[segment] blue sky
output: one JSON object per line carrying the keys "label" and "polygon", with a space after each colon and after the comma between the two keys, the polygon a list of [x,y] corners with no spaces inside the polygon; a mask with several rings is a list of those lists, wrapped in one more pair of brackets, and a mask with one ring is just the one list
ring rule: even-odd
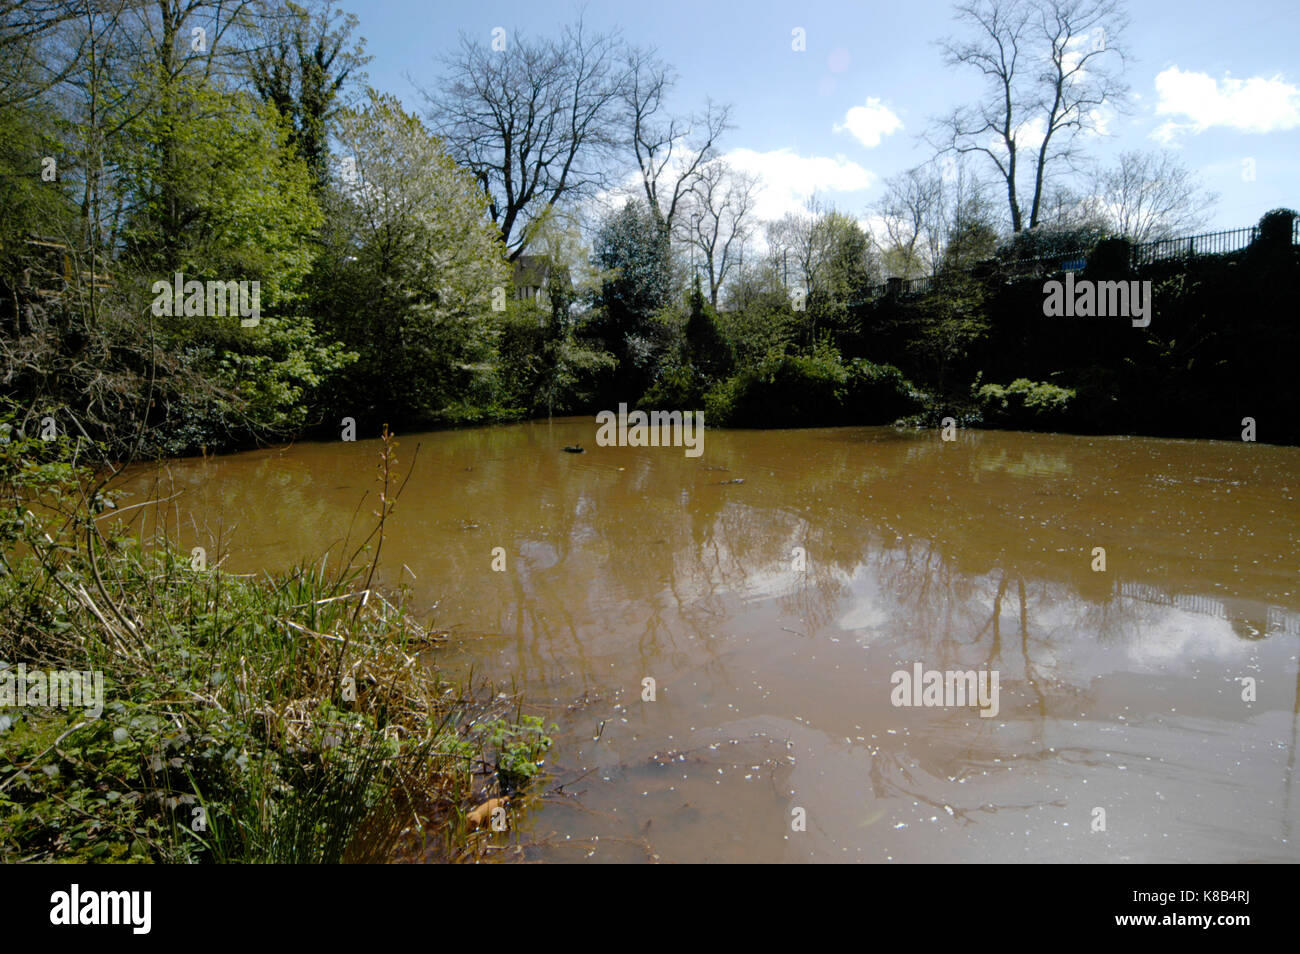
{"label": "blue sky", "polygon": [[[704,0],[590,1],[585,16],[593,28],[620,28],[625,40],[655,48],[681,74],[673,105],[683,113],[702,106],[706,96],[732,104],[735,127],[720,146],[734,164],[763,176],[759,213],[768,218],[798,205],[812,189],[860,218],[881,195],[881,180],[929,158],[930,148],[918,138],[933,118],[974,99],[980,88],[975,73],[946,68],[936,41],[961,31],[948,0],[763,2],[759,0],[719,3]],[[1128,0],[1129,26],[1123,38],[1131,58],[1125,75],[1133,94],[1130,113],[1108,118],[1109,135],[1089,142],[1088,153],[1104,160],[1124,150],[1172,148],[1209,190],[1220,193],[1207,228],[1250,226],[1271,207],[1300,207],[1300,7],[1297,0],[1228,3],[1197,0]],[[440,72],[436,57],[454,47],[462,30],[489,43],[493,27],[548,34],[575,17],[578,7],[570,2],[417,2],[410,0],[343,1],[342,7],[357,14],[373,60],[368,69],[372,85],[397,95],[416,112],[423,108],[412,82],[432,84]],[[791,30],[805,30],[806,51],[791,50]]]}

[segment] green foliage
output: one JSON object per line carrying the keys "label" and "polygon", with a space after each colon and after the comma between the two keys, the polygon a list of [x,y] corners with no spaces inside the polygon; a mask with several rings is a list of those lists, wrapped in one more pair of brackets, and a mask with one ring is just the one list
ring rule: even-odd
{"label": "green foliage", "polygon": [[821,217],[814,227],[821,260],[806,305],[806,312],[799,317],[805,330],[804,341],[810,341],[819,334],[843,335],[851,329],[853,304],[864,300],[879,276],[879,270],[870,239],[855,219],[843,213],[831,210]]}
{"label": "green foliage", "polygon": [[918,307],[914,324],[909,330],[908,349],[941,393],[946,392],[953,377],[969,380],[969,375],[953,374],[963,369],[975,350],[989,335],[991,325],[985,304],[984,290],[979,282],[963,275],[943,278],[937,283],[934,290],[922,300]]}
{"label": "green foliage", "polygon": [[1265,213],[1258,222],[1259,235],[1258,240],[1261,244],[1268,244],[1284,246],[1290,246],[1295,219],[1300,216],[1296,211],[1288,208],[1277,208]]}
{"label": "green foliage", "polygon": [[4,262],[4,274],[18,274],[27,263],[20,259],[26,251],[22,241],[32,235],[61,234],[73,220],[73,207],[58,184],[42,180],[42,161],[47,155],[62,164],[66,164],[62,148],[48,122],[35,112],[36,107],[25,106],[0,110],[0,261]]}
{"label": "green foliage", "polygon": [[[504,794],[510,794],[527,787],[543,766],[545,755],[553,743],[541,718],[536,716],[522,715],[513,723],[498,718],[483,727],[483,735],[494,754],[493,759],[500,791]],[[556,731],[559,727],[552,725],[549,731]]]}
{"label": "green foliage", "polygon": [[711,379],[691,364],[674,364],[662,368],[657,378],[639,400],[638,406],[644,409],[690,410],[703,408],[705,393]]}
{"label": "green foliage", "polygon": [[0,749],[0,861],[86,861],[335,863],[348,860],[384,860],[413,817],[443,820],[439,830],[450,837],[461,806],[475,797],[472,765],[494,755],[504,784],[520,789],[534,776],[551,741],[537,718],[487,722],[482,706],[460,699],[421,658],[430,636],[405,610],[403,598],[360,600],[362,566],[328,574],[322,565],[305,565],[274,577],[232,576],[213,566],[199,570],[161,538],[146,547],[122,535],[100,539],[90,517],[112,501],[82,495],[89,473],[67,462],[74,446],[15,436],[13,407],[0,409],[11,440],[0,444],[0,484],[6,518],[0,529],[0,663],[25,662],[28,668],[100,671],[104,677],[104,710],[27,707],[6,709]]}
{"label": "green foliage", "polygon": [[720,424],[755,427],[788,427],[887,423],[919,407],[920,396],[896,368],[876,365],[858,358],[846,365],[833,347],[822,341],[806,354],[772,353],[755,368],[741,372],[725,385],[713,387],[706,396],[706,413]]}
{"label": "green foliage", "polygon": [[[121,231],[95,235],[99,247],[85,247],[83,230],[71,227],[69,215],[51,215],[45,226],[65,225],[41,251],[34,285],[42,291],[35,307],[21,307],[3,360],[15,395],[65,411],[97,439],[106,440],[114,453],[182,453],[293,433],[307,420],[328,378],[349,360],[342,348],[321,339],[314,322],[300,314],[305,279],[316,253],[313,238],[323,221],[309,171],[290,146],[275,110],[198,72],[169,73],[137,63],[126,93],[105,110],[119,126],[107,140],[75,114],[52,127],[81,150],[101,141],[104,155],[74,153],[57,182],[43,184],[46,205],[57,195],[71,207],[79,163],[105,162],[113,171],[94,180],[102,190],[90,201],[119,211],[110,219]],[[235,316],[154,315],[155,281],[171,287],[176,271],[188,281],[259,282],[260,326],[244,329]],[[3,280],[10,284],[35,261],[35,246],[8,246]]]}
{"label": "green foliage", "polygon": [[1077,255],[1086,255],[1102,240],[1107,237],[1106,230],[1099,225],[1065,226],[1061,227],[1042,225],[1016,233],[1011,240],[998,248],[995,254],[1000,261],[1011,262],[1032,259],[1046,259]]}
{"label": "green foliage", "polygon": [[667,325],[655,319],[670,306],[675,293],[669,232],[657,209],[651,209],[642,201],[629,200],[623,207],[606,218],[596,236],[592,261],[603,271],[603,279],[594,301],[595,312],[583,330],[618,360],[619,386],[638,395],[651,380],[654,366],[673,341]]}
{"label": "green foliage", "polygon": [[296,433],[309,423],[309,397],[322,388],[330,377],[357,360],[357,353],[345,351],[341,344],[325,341],[317,334],[312,319],[305,317],[264,317],[260,323],[256,350],[245,352],[228,351],[220,360],[221,376],[242,402],[246,421],[260,431],[286,435]]}
{"label": "green foliage", "polygon": [[623,207],[610,215],[602,225],[595,242],[594,261],[607,273],[598,294],[599,302],[617,326],[621,327],[620,318],[628,324],[624,332],[633,333],[672,300],[673,280],[668,231],[659,213],[638,200],[629,200]]}
{"label": "green foliage", "polygon": [[826,425],[837,420],[842,406],[848,375],[837,354],[822,348],[810,355],[772,355],[751,372],[743,372],[734,405],[734,423],[739,425],[783,427]]}
{"label": "green foliage", "polygon": [[39,538],[39,522],[29,509],[34,501],[43,501],[53,510],[64,510],[75,500],[76,481],[82,472],[71,463],[75,458],[81,442],[70,441],[65,432],[56,431],[55,440],[41,440],[43,410],[24,415],[22,409],[8,397],[0,396],[0,572],[8,571],[7,550],[20,542],[29,546]]}
{"label": "green foliage", "polygon": [[705,300],[697,276],[690,299],[690,312],[685,328],[685,338],[689,362],[704,374],[714,378],[725,376],[731,372],[735,362],[734,354],[729,343],[719,329],[716,312]]}
{"label": "green foliage", "polygon": [[556,323],[554,313],[533,302],[510,299],[500,318],[498,348],[502,401],[506,406],[520,408],[520,413],[548,416],[575,412],[589,405],[597,387],[599,375],[614,368],[614,357],[576,336],[569,322]]}
{"label": "green foliage", "polygon": [[898,368],[891,365],[876,364],[862,358],[854,358],[847,363],[848,376],[844,400],[846,420],[863,424],[880,424],[894,421],[912,413],[929,399],[927,395],[917,390]]}
{"label": "green foliage", "polygon": [[359,20],[355,15],[336,10],[312,14],[296,3],[286,2],[282,15],[266,19],[260,41],[251,53],[248,71],[254,88],[261,99],[275,107],[291,131],[290,141],[296,153],[308,164],[318,189],[325,189],[329,178],[329,140],[345,82],[371,59],[364,52],[365,39],[351,40]]}
{"label": "green foliage", "polygon": [[[288,132],[274,109],[244,94],[182,78],[164,86],[157,107],[140,113],[115,145],[121,169],[121,190],[135,199],[125,236],[135,265],[153,278],[170,281],[174,271],[182,271],[188,280],[260,280],[263,309],[286,308],[298,299],[315,254],[310,238],[322,224],[322,211],[313,193],[311,172],[288,144]],[[189,319],[190,330],[202,337],[203,327]]]}
{"label": "green foliage", "polygon": [[736,409],[738,398],[748,379],[744,373],[714,383],[706,390],[704,398],[704,407],[706,418],[712,426],[741,426]]}
{"label": "green foliage", "polygon": [[506,294],[511,286],[500,235],[486,216],[486,201],[475,180],[447,156],[440,141],[392,98],[370,91],[366,108],[345,110],[338,119],[339,138],[346,153],[356,159],[357,183],[337,182],[330,197],[331,222],[316,279],[320,309],[327,317],[327,327],[360,357],[346,388],[359,413],[415,422],[454,422],[472,419],[496,402],[496,339],[498,328],[491,305],[493,294]]}
{"label": "green foliage", "polygon": [[723,312],[719,317],[718,323],[732,346],[738,368],[753,368],[770,354],[788,352],[794,344],[797,334],[797,320],[787,300],[775,302],[759,299],[746,308]]}
{"label": "green foliage", "polygon": [[984,384],[973,388],[976,400],[988,422],[1003,426],[1033,429],[1059,425],[1065,417],[1076,394],[1074,390],[1043,382],[1034,382],[1024,378],[1017,378],[1010,385]]}
{"label": "green foliage", "polygon": [[940,274],[947,275],[972,269],[979,263],[992,258],[997,250],[998,242],[998,234],[995,228],[987,222],[977,218],[971,218],[960,223],[951,234],[945,247],[939,269]]}

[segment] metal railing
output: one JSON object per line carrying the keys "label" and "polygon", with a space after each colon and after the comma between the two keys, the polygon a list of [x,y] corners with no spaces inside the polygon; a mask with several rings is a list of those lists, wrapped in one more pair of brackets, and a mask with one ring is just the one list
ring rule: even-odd
{"label": "metal railing", "polygon": [[[1253,226],[1180,238],[1165,239],[1133,245],[1131,262],[1135,266],[1150,264],[1160,260],[1187,258],[1199,256],[1227,254],[1245,249],[1259,237],[1259,226]],[[1293,227],[1292,243],[1297,243],[1296,235]],[[1299,218],[1292,226],[1300,226]]]}
{"label": "metal railing", "polygon": [[[1246,249],[1259,238],[1259,226],[1253,226],[1175,238],[1162,239],[1131,245],[1130,264],[1135,268],[1156,262],[1235,253]],[[1031,275],[1048,275],[1061,271],[1067,263],[1086,260],[1090,250],[1077,249],[1063,253],[997,263],[1002,272],[1016,277],[1027,277]],[[924,294],[941,284],[941,280],[932,275],[913,279],[893,279],[874,286],[868,291],[866,301],[872,301],[888,295],[907,297]],[[1300,216],[1292,222],[1291,244],[1300,246]],[[969,274],[975,269],[966,269],[958,274]]]}

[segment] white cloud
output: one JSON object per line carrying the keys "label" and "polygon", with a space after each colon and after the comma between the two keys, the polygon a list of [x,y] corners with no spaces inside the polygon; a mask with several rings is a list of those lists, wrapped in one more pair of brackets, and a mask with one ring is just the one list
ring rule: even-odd
{"label": "white cloud", "polygon": [[815,193],[840,192],[856,192],[866,190],[878,180],[878,175],[842,156],[801,156],[787,148],[764,152],[739,147],[725,154],[722,158],[736,169],[759,176],[760,180],[756,195],[755,214],[758,219],[777,219],[788,212],[800,212],[807,199]]}
{"label": "white cloud", "polygon": [[903,128],[902,120],[876,97],[867,98],[866,105],[852,107],[846,112],[844,122],[833,126],[835,132],[849,131],[864,147],[871,148],[878,146],[884,137]]}
{"label": "white cloud", "polygon": [[1271,78],[1257,77],[1241,80],[1227,75],[1220,81],[1205,73],[1181,70],[1174,66],[1159,73],[1154,80],[1158,98],[1156,114],[1182,118],[1165,122],[1152,133],[1152,137],[1168,145],[1187,132],[1200,133],[1217,125],[1241,132],[1264,133],[1300,127],[1300,87],[1284,81],[1280,75]]}
{"label": "white cloud", "polygon": [[865,215],[859,215],[855,220],[867,235],[878,241],[883,240],[887,233],[884,217],[875,212],[870,212]]}
{"label": "white cloud", "polygon": [[1090,110],[1088,114],[1090,126],[1086,131],[1086,135],[1090,136],[1105,137],[1111,134],[1111,123],[1114,117],[1114,112],[1108,106],[1094,108]]}

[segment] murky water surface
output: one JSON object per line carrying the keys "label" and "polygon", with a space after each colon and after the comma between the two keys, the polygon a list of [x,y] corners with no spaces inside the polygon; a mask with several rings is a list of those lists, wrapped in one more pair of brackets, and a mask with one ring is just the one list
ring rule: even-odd
{"label": "murky water surface", "polygon": [[[1299,861],[1300,798],[1295,791],[1300,666],[1300,449],[1248,444],[968,432],[955,442],[883,428],[707,432],[703,457],[687,458],[681,448],[596,448],[594,421],[584,418],[401,437],[402,470],[421,447],[382,554],[386,577],[411,583],[420,615],[453,634],[437,658],[444,668],[518,686],[558,727],[545,800],[509,835],[535,859],[561,861]],[[183,543],[206,546],[221,531],[233,571],[282,567],[320,555],[372,521],[378,442],[313,444],[168,465],[162,474]],[[998,713],[986,718],[976,706],[894,706],[893,673],[926,670],[998,672]],[[493,547],[505,549],[506,571],[492,571]],[[1094,547],[1105,548],[1105,572],[1094,571]]]}

